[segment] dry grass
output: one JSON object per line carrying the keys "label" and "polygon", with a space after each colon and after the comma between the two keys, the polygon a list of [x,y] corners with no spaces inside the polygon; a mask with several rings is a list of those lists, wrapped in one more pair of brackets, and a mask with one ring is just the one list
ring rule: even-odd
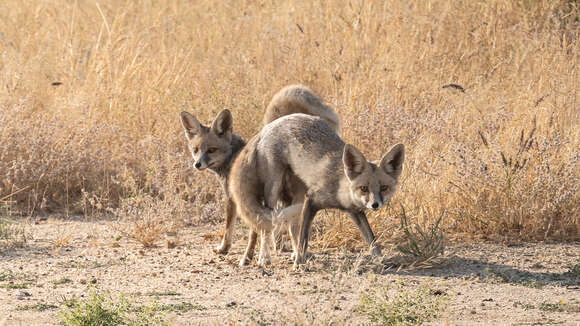
{"label": "dry grass", "polygon": [[71,230],[64,230],[60,232],[56,239],[52,240],[50,243],[54,250],[58,252],[61,248],[67,247],[71,244],[73,237],[73,231]]}
{"label": "dry grass", "polygon": [[23,224],[0,216],[0,253],[3,249],[10,248],[20,248],[25,246],[30,236],[25,229]]}
{"label": "dry grass", "polygon": [[[436,216],[445,211],[452,236],[473,236],[516,239],[580,239],[579,182],[580,169],[579,38],[579,9],[576,1],[523,0],[463,1],[341,1],[324,3],[251,1],[231,2],[197,1],[79,1],[62,3],[4,0],[0,4],[0,198],[24,214],[34,215],[40,211],[56,211],[91,216],[112,210],[139,223],[202,223],[219,221],[221,190],[211,174],[193,172],[177,115],[183,108],[195,112],[205,122],[225,107],[233,110],[235,131],[247,138],[258,131],[263,109],[273,94],[287,84],[301,82],[311,86],[337,109],[344,123],[344,139],[360,147],[369,158],[376,159],[395,142],[404,142],[408,151],[401,185],[390,208],[369,216],[381,242],[392,236],[401,203],[413,215],[425,206]],[[339,215],[331,212],[320,225],[319,240],[338,234],[345,244],[360,237],[352,225]]]}
{"label": "dry grass", "polygon": [[[425,268],[440,265],[447,260],[442,257],[445,251],[446,241],[443,230],[441,227],[444,215],[443,213],[437,218],[433,218],[428,215],[423,217],[423,224],[416,221],[411,225],[409,225],[409,218],[406,213],[404,207],[401,207],[400,225],[394,237],[395,249],[403,255],[397,256],[392,259],[395,264],[399,265],[399,268]],[[433,220],[430,225],[424,225],[427,220]]]}

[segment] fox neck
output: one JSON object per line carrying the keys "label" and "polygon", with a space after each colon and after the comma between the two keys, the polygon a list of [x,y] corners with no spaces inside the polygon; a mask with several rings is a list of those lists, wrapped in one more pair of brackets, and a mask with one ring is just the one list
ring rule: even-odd
{"label": "fox neck", "polygon": [[351,189],[351,185],[350,181],[344,173],[345,172],[341,171],[342,172],[340,176],[338,185],[337,194],[337,199],[340,204],[342,209],[354,209],[361,210],[360,206]]}
{"label": "fox neck", "polygon": [[223,185],[226,186],[227,179],[232,165],[238,155],[247,143],[239,136],[233,133],[232,138],[230,145],[232,150],[230,156],[225,163],[217,167],[208,168],[213,172],[214,172]]}

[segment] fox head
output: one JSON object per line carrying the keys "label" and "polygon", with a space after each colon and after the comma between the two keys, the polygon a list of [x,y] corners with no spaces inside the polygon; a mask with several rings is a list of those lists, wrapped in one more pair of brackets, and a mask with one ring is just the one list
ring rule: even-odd
{"label": "fox head", "polygon": [[377,210],[389,202],[396,189],[399,177],[402,171],[402,166],[404,159],[404,148],[403,144],[396,144],[390,151],[384,155],[380,161],[372,162],[367,161],[361,152],[352,145],[347,144],[344,148],[343,157],[343,161],[345,173],[350,183],[350,189],[352,198],[356,206],[360,208],[368,208],[373,210]]}
{"label": "fox head", "polygon": [[207,168],[214,170],[218,169],[228,162],[232,154],[232,127],[233,121],[232,116],[229,110],[223,109],[217,116],[210,127],[203,126],[194,116],[189,113],[184,111],[180,114],[182,123],[188,143],[188,145],[194,160],[194,167],[199,170],[203,170]]}

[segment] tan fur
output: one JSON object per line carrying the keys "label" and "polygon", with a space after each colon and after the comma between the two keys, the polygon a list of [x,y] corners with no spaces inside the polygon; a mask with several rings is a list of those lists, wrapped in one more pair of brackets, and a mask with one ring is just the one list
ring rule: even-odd
{"label": "tan fur", "polygon": [[[224,190],[226,201],[224,205],[226,209],[226,221],[225,230],[221,243],[214,251],[220,254],[226,254],[231,246],[236,210],[235,206],[228,191],[228,185],[231,166],[235,158],[246,144],[242,138],[233,133],[233,119],[229,110],[222,110],[210,125],[205,126],[198,121],[196,117],[187,112],[181,112],[181,120],[196,169],[201,170],[207,169],[215,173]],[[332,108],[322,104],[321,100],[305,86],[299,85],[293,85],[285,88],[276,94],[266,109],[264,123],[268,123],[282,116],[297,112],[323,116],[339,132],[340,124],[338,116]],[[276,205],[283,208],[295,201],[301,202],[304,196],[305,188],[300,181],[289,177],[284,182],[283,194]],[[240,264],[245,264],[251,260],[256,240],[256,233],[253,228],[250,232],[248,246]]]}
{"label": "tan fur", "polygon": [[[395,190],[401,172],[404,159],[404,148],[402,144],[395,145],[377,164],[370,162],[352,145],[345,144],[335,132],[321,118],[300,114],[293,114],[279,119],[265,126],[242,151],[233,164],[229,189],[239,214],[245,222],[263,233],[268,233],[279,223],[286,222],[290,223],[295,253],[295,266],[303,262],[308,242],[308,233],[314,216],[318,210],[330,208],[340,209],[348,213],[359,229],[364,239],[370,247],[372,254],[377,255],[381,252],[375,243],[375,238],[364,213],[365,208],[378,209],[389,201]],[[307,191],[300,212],[300,237],[296,239],[297,204],[280,210],[275,210],[275,204],[282,195],[288,181],[301,183]],[[260,252],[260,261],[268,261],[269,246],[262,241]]]}
{"label": "tan fur", "polygon": [[264,125],[265,125],[281,117],[296,113],[301,113],[321,117],[339,136],[341,133],[340,119],[337,113],[330,107],[324,104],[321,98],[314,93],[311,89],[303,85],[290,85],[279,91],[273,98],[267,108],[264,117]]}

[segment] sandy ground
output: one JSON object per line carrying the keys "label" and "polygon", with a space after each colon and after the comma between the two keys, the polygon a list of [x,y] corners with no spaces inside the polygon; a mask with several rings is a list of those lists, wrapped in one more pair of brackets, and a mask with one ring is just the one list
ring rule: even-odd
{"label": "sandy ground", "polygon": [[[59,323],[58,315],[63,300],[87,297],[88,288],[109,291],[113,297],[123,292],[135,304],[146,304],[154,301],[160,306],[185,302],[193,304],[183,311],[167,310],[165,316],[171,325],[240,324],[269,324],[349,325],[372,324],[367,315],[359,311],[362,296],[387,289],[395,297],[398,291],[413,294],[420,288],[429,290],[430,295],[444,298],[439,318],[429,323],[439,325],[580,325],[580,287],[578,274],[569,273],[571,265],[580,263],[580,244],[528,244],[509,246],[488,243],[452,244],[448,249],[454,253],[436,268],[408,270],[398,270],[388,263],[388,251],[383,261],[372,260],[363,253],[312,248],[313,257],[305,271],[293,272],[288,252],[275,254],[272,266],[262,269],[254,264],[241,268],[237,264],[245,245],[244,231],[239,228],[232,250],[225,256],[216,255],[211,250],[218,241],[213,235],[221,229],[221,225],[183,228],[178,234],[179,246],[170,249],[163,246],[145,249],[133,241],[120,237],[111,227],[109,222],[66,221],[59,219],[49,219],[26,227],[31,238],[23,248],[14,248],[0,251],[0,272],[12,277],[0,281],[0,325],[53,325]],[[25,308],[38,303],[49,305],[43,312]],[[19,289],[1,285],[23,283],[27,286]]]}

